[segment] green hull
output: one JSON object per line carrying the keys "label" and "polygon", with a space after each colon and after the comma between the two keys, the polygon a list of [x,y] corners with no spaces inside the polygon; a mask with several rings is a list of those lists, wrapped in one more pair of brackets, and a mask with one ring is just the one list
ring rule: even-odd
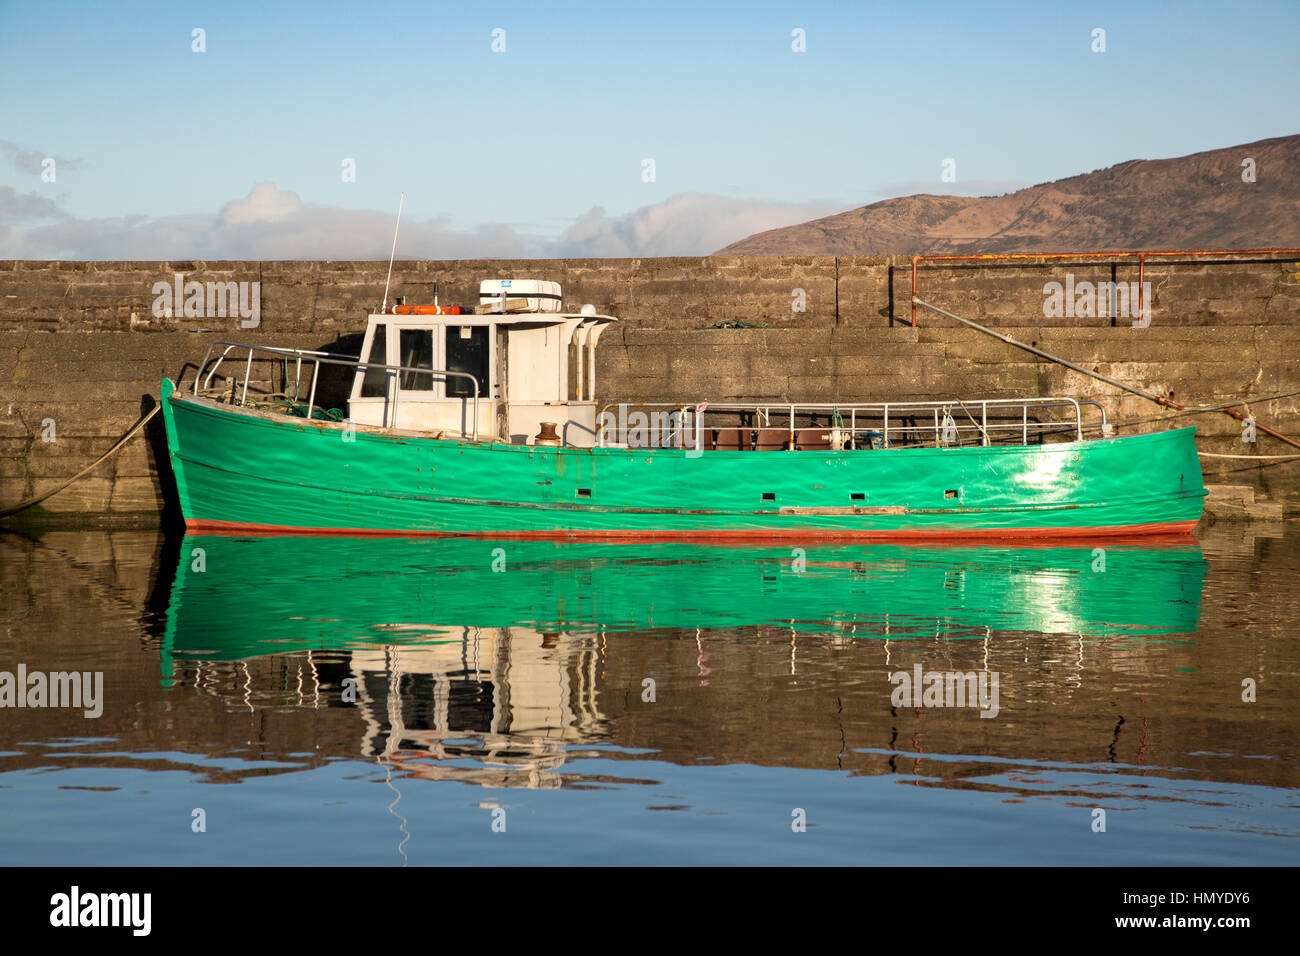
{"label": "green hull", "polygon": [[676,449],[556,448],[450,441],[348,429],[340,425],[250,411],[177,394],[164,380],[161,400],[183,517],[193,530],[458,535],[493,537],[701,537],[709,539],[836,536],[924,537],[1044,537],[1187,532],[1200,518],[1205,492],[1191,428],[1122,438],[1048,445],[893,449],[885,451],[691,452]]}
{"label": "green hull", "polygon": [[232,660],[293,651],[461,642],[467,630],[523,627],[542,632],[777,625],[801,633],[841,633],[898,640],[931,635],[983,638],[990,630],[1097,636],[1191,633],[1197,626],[1206,563],[1195,543],[1170,547],[1107,546],[1103,566],[1091,546],[955,546],[825,544],[811,548],[603,543],[266,536],[186,535],[170,587],[163,650],[168,678],[171,660]]}

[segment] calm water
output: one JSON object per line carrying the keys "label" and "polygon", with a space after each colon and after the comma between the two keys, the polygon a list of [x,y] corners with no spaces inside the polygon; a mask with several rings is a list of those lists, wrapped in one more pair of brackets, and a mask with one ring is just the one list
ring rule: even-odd
{"label": "calm water", "polygon": [[[144,532],[57,532],[37,539],[0,535],[0,672],[102,671],[101,716],[70,708],[0,708],[0,859],[9,864],[497,864],[507,863],[1282,864],[1300,863],[1300,596],[1300,528],[1217,526],[1184,543],[1029,548],[812,546],[805,549],[163,536]],[[946,674],[970,674],[984,701],[947,697]]]}

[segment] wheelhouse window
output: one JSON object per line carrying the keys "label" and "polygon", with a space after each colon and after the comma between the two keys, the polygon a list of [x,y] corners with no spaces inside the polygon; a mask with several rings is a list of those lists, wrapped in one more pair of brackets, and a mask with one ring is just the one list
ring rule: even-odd
{"label": "wheelhouse window", "polygon": [[[404,329],[399,331],[400,357],[400,365],[410,368],[434,369],[434,346],[433,331],[429,329]],[[402,371],[400,375],[400,388],[409,391],[433,391],[434,383],[432,372],[426,373],[411,371]]]}
{"label": "wheelhouse window", "polygon": [[[359,396],[363,398],[374,397],[385,397],[387,390],[387,371],[382,368],[367,368],[364,373]],[[370,350],[365,362],[383,365],[387,363],[386,350],[386,324],[377,324],[375,328]]]}
{"label": "wheelhouse window", "polygon": [[[474,376],[481,396],[487,396],[489,355],[489,327],[484,325],[472,326],[448,326],[445,331],[446,370],[465,373]],[[444,394],[449,398],[473,397],[475,393],[474,384],[469,379],[458,377],[447,377]]]}

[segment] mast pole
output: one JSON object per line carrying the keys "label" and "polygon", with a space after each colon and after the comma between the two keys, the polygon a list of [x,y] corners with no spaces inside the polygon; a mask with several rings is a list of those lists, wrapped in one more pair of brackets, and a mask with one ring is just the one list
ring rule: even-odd
{"label": "mast pole", "polygon": [[385,312],[390,283],[396,244],[400,225],[400,221],[404,200],[404,191],[399,198],[399,209],[395,226],[394,237],[390,254],[390,260],[386,282],[383,303],[381,307],[381,314]]}

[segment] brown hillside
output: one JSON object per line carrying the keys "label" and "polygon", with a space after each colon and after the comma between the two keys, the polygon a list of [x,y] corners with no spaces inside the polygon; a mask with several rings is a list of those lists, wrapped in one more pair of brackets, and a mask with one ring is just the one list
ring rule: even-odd
{"label": "brown hillside", "polygon": [[[923,194],[888,200],[818,220],[759,233],[725,247],[720,253],[740,255],[817,255],[940,254],[1098,250],[1286,247],[1300,247],[1300,134],[1163,160],[1132,160],[1102,170],[1028,188],[1001,197],[975,198]],[[1248,156],[1256,160],[1256,183],[1243,183],[1241,161]]]}

